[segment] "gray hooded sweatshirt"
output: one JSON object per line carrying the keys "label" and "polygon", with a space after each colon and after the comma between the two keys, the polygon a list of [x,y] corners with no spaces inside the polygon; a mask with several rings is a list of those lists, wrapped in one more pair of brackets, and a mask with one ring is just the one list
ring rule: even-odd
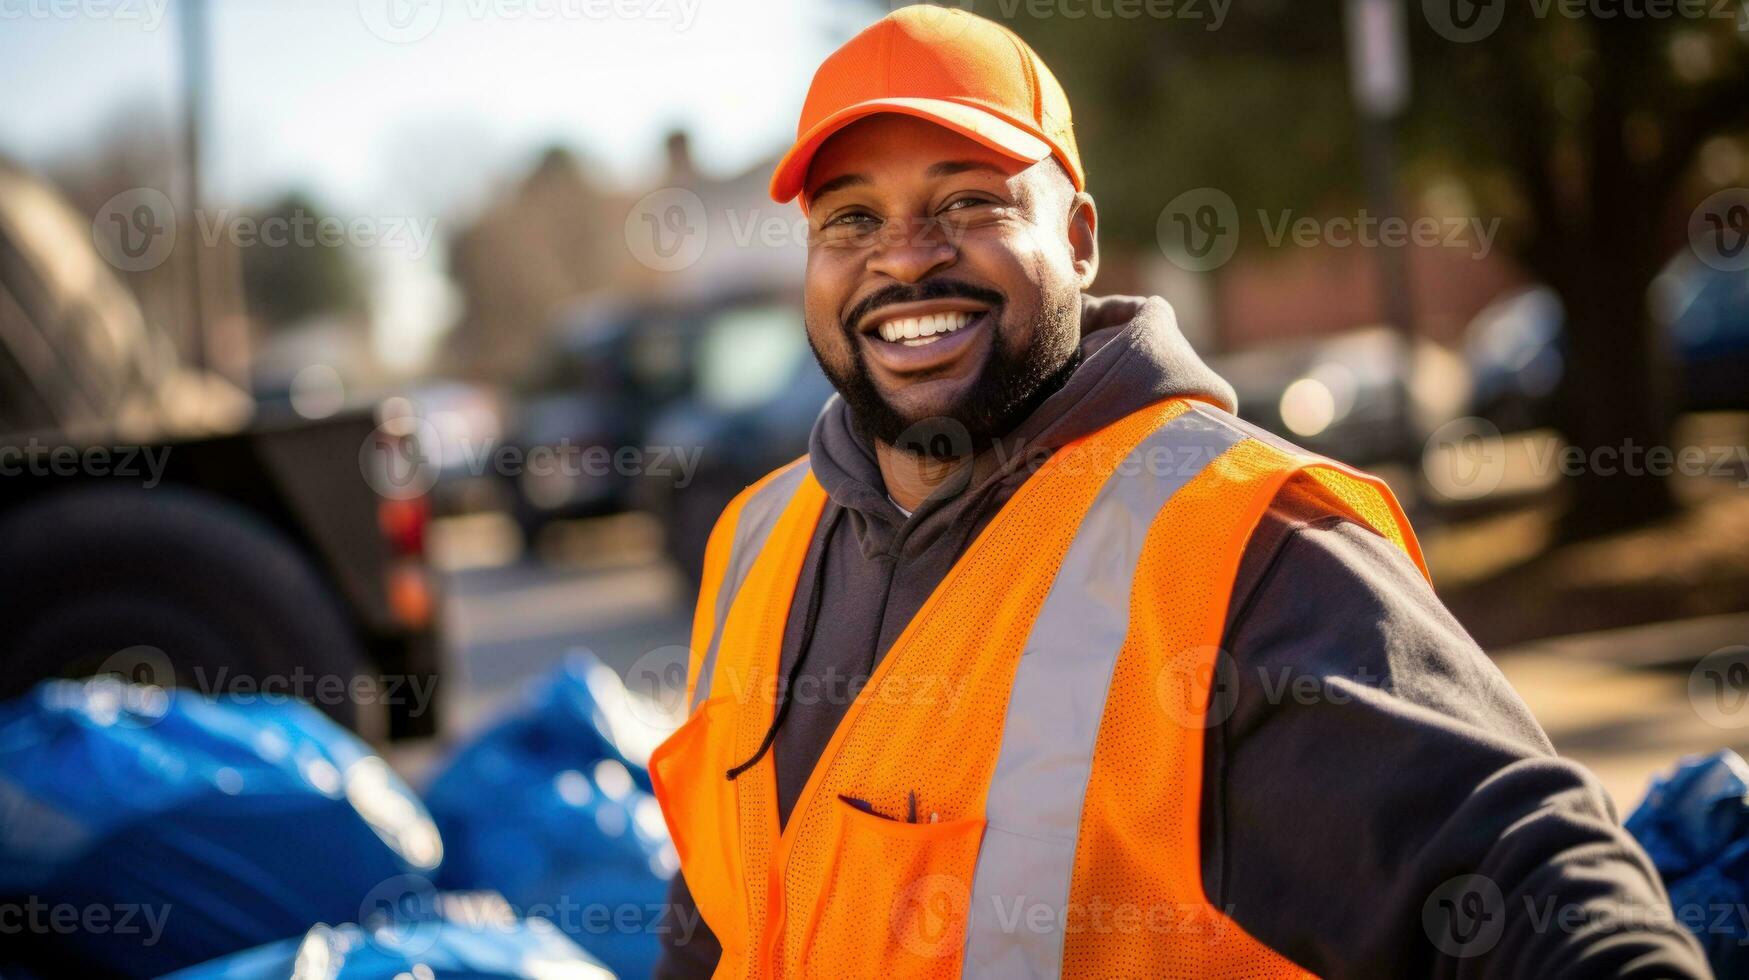
{"label": "gray hooded sweatshirt", "polygon": [[[1206,737],[1201,808],[1202,876],[1207,899],[1253,936],[1309,971],[1328,977],[1685,977],[1710,975],[1696,942],[1669,913],[1668,899],[1646,855],[1621,828],[1602,789],[1585,769],[1560,757],[1504,677],[1445,609],[1407,556],[1372,531],[1286,495],[1267,512],[1242,555],[1222,644],[1234,669],[1216,690],[1225,718]],[[1234,392],[1189,348],[1168,305],[1158,299],[1088,297],[1082,307],[1082,361],[1065,383],[1003,440],[997,469],[974,484],[948,482],[907,517],[888,498],[872,449],[838,398],[830,403],[812,430],[808,462],[830,498],[800,574],[781,653],[784,676],[806,655],[792,690],[817,692],[792,703],[773,744],[780,815],[785,822],[833,731],[873,669],[964,550],[1049,452],[1166,397],[1193,396],[1233,410]],[[707,977],[721,952],[677,875],[659,977]],[[1440,898],[1473,884],[1482,898],[1480,922],[1442,918]]]}

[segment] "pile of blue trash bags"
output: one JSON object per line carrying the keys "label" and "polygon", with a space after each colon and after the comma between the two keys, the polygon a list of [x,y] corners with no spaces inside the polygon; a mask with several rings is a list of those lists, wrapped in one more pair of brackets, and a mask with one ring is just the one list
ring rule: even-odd
{"label": "pile of blue trash bags", "polygon": [[1749,765],[1736,753],[1728,750],[1682,758],[1669,773],[1655,776],[1644,799],[1624,824],[1648,853],[1664,881],[1676,917],[1696,935],[1717,977],[1749,977]]}
{"label": "pile of blue trash bags", "polygon": [[0,976],[175,976],[180,980],[441,977],[601,977],[650,975],[665,928],[667,881],[679,866],[645,771],[620,748],[609,717],[625,694],[614,672],[586,654],[575,654],[532,688],[518,708],[460,748],[438,772],[423,799],[363,742],[302,701],[204,696],[103,678],[49,681],[0,707],[0,905],[12,920],[0,949]]}
{"label": "pile of blue trash bags", "polygon": [[[650,975],[664,933],[689,925],[668,920],[667,883],[679,866],[644,767],[627,750],[625,689],[612,669],[579,652],[532,687],[518,708],[456,750],[421,797],[359,739],[301,701],[209,697],[104,678],[50,681],[0,707],[0,909],[6,911],[0,977],[55,975],[175,976],[176,980],[397,980],[404,977],[585,978]],[[1684,910],[1749,909],[1749,763],[1728,751],[1683,759],[1656,779],[1625,825],[1652,857],[1682,922],[1695,931],[1718,976],[1749,976],[1749,923],[1744,915],[1684,915]]]}

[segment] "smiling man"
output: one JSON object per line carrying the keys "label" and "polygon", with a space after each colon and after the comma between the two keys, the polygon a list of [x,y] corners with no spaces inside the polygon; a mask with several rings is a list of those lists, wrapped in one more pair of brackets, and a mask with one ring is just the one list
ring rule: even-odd
{"label": "smiling man", "polygon": [[1706,968],[1643,854],[1621,829],[1594,779],[1560,758],[1503,678],[1432,594],[1413,535],[1383,484],[1236,420],[1231,389],[1195,357],[1162,300],[1087,296],[1098,269],[1097,216],[1074,141],[1067,98],[1045,65],[1010,31],[961,11],[913,6],[881,20],[833,54],[816,73],[793,145],[771,179],[774,200],[800,199],[810,226],[805,302],[809,342],[839,393],[816,421],[808,455],[751,486],[728,507],[711,538],[692,641],[688,721],[652,758],[652,774],[683,863],[673,901],[707,928],[674,932],[660,975],[996,976],[1703,976]]}

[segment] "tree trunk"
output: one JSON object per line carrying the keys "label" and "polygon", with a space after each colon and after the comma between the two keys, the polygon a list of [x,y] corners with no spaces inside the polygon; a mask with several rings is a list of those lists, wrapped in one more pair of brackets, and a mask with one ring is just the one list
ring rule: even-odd
{"label": "tree trunk", "polygon": [[1570,445],[1582,452],[1578,470],[1565,481],[1572,492],[1561,530],[1565,539],[1588,537],[1645,522],[1669,512],[1674,507],[1666,478],[1645,472],[1645,454],[1649,448],[1670,445],[1671,419],[1666,394],[1664,357],[1649,310],[1647,291],[1660,263],[1658,225],[1666,203],[1664,192],[1629,156],[1625,138],[1628,88],[1650,68],[1646,46],[1618,19],[1593,21],[1601,69],[1590,74],[1592,97],[1583,193],[1570,196],[1578,213],[1562,224],[1557,290],[1565,303],[1567,356],[1560,424]]}
{"label": "tree trunk", "polygon": [[1568,444],[1581,452],[1579,468],[1564,480],[1570,492],[1560,536],[1569,540],[1601,534],[1642,523],[1668,513],[1674,507],[1666,478],[1645,472],[1646,451],[1653,447],[1670,445],[1670,419],[1656,379],[1660,354],[1646,308],[1645,288],[1654,270],[1607,254],[1608,246],[1600,241],[1599,247],[1576,254],[1576,265],[1588,252],[1595,263],[1577,273],[1583,279],[1560,291],[1567,310],[1567,365],[1560,423]]}

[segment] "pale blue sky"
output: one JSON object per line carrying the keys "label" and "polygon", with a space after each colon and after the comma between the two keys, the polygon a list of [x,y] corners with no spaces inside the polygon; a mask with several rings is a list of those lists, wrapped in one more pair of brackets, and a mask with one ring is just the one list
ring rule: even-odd
{"label": "pale blue sky", "polygon": [[[884,4],[800,0],[212,0],[213,94],[207,147],[208,201],[250,204],[291,185],[306,188],[338,213],[448,215],[468,206],[547,143],[571,144],[605,167],[609,178],[635,187],[660,176],[662,133],[678,124],[692,132],[696,156],[705,170],[736,172],[788,142],[812,70],[831,48],[885,10]],[[0,153],[40,167],[94,146],[123,113],[155,108],[157,121],[175,121],[177,0],[9,0],[0,6]],[[437,315],[440,266],[428,257],[379,268],[379,305],[391,337]]]}
{"label": "pale blue sky", "polygon": [[[212,0],[214,102],[208,154],[218,193],[247,195],[298,180],[348,199],[394,188],[409,152],[451,137],[462,153],[509,157],[555,140],[580,146],[628,180],[658,163],[660,134],[676,122],[693,130],[701,159],[714,168],[736,169],[787,141],[812,68],[836,42],[883,10],[880,6],[798,0]],[[144,103],[172,108],[177,75],[175,1],[113,0],[11,0],[0,7],[0,90],[7,93],[0,117],[0,151],[37,163],[90,145],[118,112]],[[390,4],[422,17],[427,2],[437,11],[435,25],[409,20],[410,43],[394,43],[371,32]],[[55,17],[61,7],[111,13]],[[614,6],[643,16],[614,17]]]}

